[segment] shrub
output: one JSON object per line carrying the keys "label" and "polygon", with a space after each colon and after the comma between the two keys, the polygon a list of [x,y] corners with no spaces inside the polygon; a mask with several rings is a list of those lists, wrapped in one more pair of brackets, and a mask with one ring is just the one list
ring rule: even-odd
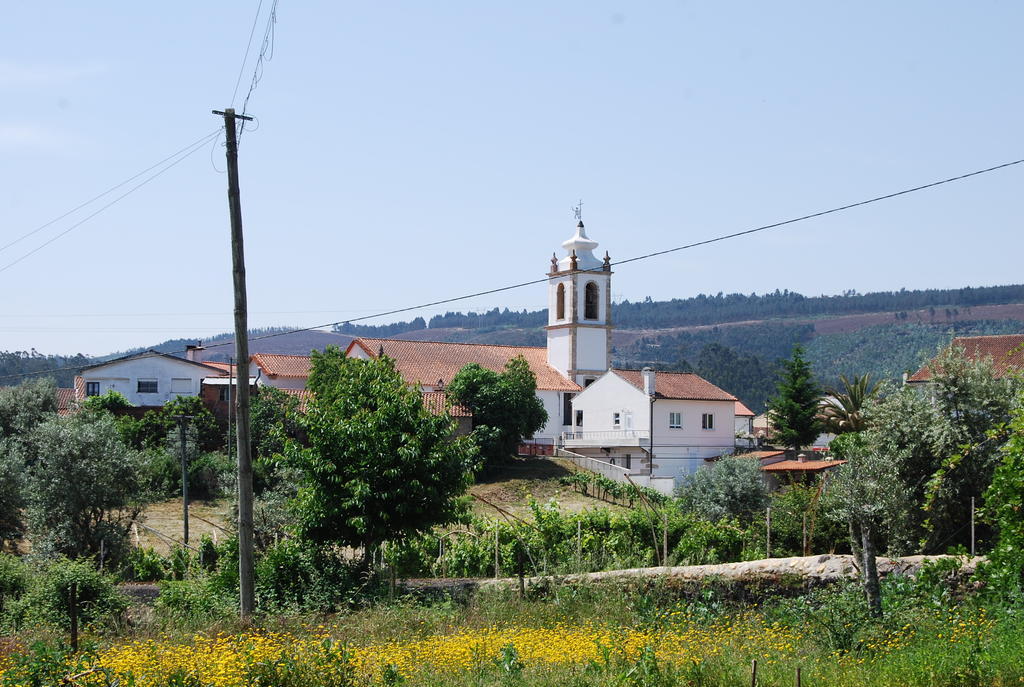
{"label": "shrub", "polygon": [[4,613],[5,609],[10,602],[18,600],[26,590],[28,581],[28,572],[22,560],[10,554],[0,553],[0,618]]}
{"label": "shrub", "polygon": [[165,579],[169,564],[166,558],[162,556],[150,547],[144,548],[134,547],[130,550],[122,567],[121,577],[127,581],[153,582]]}
{"label": "shrub", "polygon": [[96,626],[116,620],[127,609],[128,600],[117,591],[114,579],[96,570],[91,561],[81,560],[58,559],[46,565],[30,578],[27,591],[11,606],[17,624],[44,624],[66,629],[70,627],[71,586],[76,585],[77,606],[79,623],[84,626]]}

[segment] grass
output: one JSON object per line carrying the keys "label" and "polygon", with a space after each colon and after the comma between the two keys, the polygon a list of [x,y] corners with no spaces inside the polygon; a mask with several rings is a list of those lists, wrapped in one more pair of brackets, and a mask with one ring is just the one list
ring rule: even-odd
{"label": "grass", "polygon": [[[721,598],[681,599],[666,582],[645,585],[560,586],[530,599],[494,590],[479,594],[464,605],[447,600],[402,599],[331,617],[271,616],[260,618],[256,627],[222,625],[189,635],[169,636],[151,633],[117,638],[75,660],[65,657],[52,666],[53,684],[65,675],[101,667],[111,674],[92,673],[78,680],[77,685],[105,685],[108,677],[123,684],[228,687],[247,685],[392,685],[458,687],[622,686],[725,685],[750,684],[750,661],[758,661],[759,685],[793,685],[798,666],[805,684],[843,687],[1020,685],[1024,678],[1024,625],[1018,613],[967,603],[945,609],[905,599],[893,602],[889,617],[877,623],[855,610],[860,594],[854,589],[755,607],[720,606]],[[815,614],[832,610],[819,603],[850,611],[841,620],[852,627],[838,647]],[[27,659],[8,658],[0,684],[27,683]]]}
{"label": "grass", "polygon": [[[143,513],[142,523],[145,527],[139,526],[133,531],[132,543],[143,548],[150,547],[165,556],[171,551],[171,542],[181,542],[183,534],[182,504],[180,498],[156,502],[147,506]],[[190,504],[190,543],[198,542],[204,533],[217,540],[222,539],[230,525],[229,521],[231,504],[231,499],[223,498],[210,501],[195,501]]]}
{"label": "grass", "polygon": [[[571,488],[560,484],[559,479],[572,473],[576,469],[571,463],[562,460],[527,457],[529,458],[516,458],[498,466],[488,467],[477,477],[476,482],[470,489],[471,494],[478,496],[518,516],[529,515],[529,502],[531,498],[542,503],[555,499],[563,511],[576,512],[591,508],[605,508],[614,510],[620,507],[592,497],[583,495]],[[500,518],[499,513],[491,506],[479,500],[475,500],[473,506],[474,513],[483,517]]]}

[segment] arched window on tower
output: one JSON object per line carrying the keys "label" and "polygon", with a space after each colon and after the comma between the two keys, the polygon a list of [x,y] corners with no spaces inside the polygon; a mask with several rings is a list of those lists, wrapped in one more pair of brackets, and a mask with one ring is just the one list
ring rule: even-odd
{"label": "arched window on tower", "polygon": [[594,320],[599,319],[599,290],[598,285],[594,282],[587,282],[585,289],[585,299],[584,318]]}
{"label": "arched window on tower", "polygon": [[565,286],[563,283],[559,283],[556,292],[556,319],[560,320],[565,319]]}

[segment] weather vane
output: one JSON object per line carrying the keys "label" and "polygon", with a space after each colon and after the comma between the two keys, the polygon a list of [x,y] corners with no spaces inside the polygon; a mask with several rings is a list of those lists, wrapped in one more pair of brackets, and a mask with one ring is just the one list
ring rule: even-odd
{"label": "weather vane", "polygon": [[577,205],[572,208],[573,213],[576,220],[582,221],[582,208],[583,202],[581,198]]}

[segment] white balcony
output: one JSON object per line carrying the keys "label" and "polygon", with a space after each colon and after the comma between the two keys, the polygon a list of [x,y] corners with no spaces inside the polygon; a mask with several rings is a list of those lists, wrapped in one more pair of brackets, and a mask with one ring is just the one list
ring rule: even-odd
{"label": "white balcony", "polygon": [[648,430],[622,429],[623,430],[584,431],[566,432],[562,433],[562,445],[568,448],[601,447],[645,447],[649,442],[649,434]]}

